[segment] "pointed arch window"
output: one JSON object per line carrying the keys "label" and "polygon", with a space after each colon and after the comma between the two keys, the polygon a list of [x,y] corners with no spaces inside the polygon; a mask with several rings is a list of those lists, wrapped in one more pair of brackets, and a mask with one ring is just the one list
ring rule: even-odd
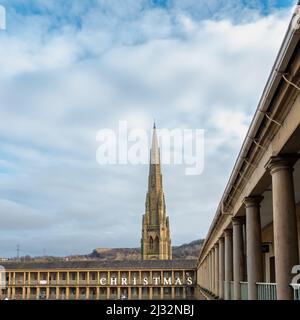
{"label": "pointed arch window", "polygon": [[154,243],[152,236],[150,236],[149,243],[150,251],[152,252],[153,251]]}
{"label": "pointed arch window", "polygon": [[157,235],[156,238],[155,238],[153,246],[155,248],[153,248],[155,252],[159,252],[159,239]]}

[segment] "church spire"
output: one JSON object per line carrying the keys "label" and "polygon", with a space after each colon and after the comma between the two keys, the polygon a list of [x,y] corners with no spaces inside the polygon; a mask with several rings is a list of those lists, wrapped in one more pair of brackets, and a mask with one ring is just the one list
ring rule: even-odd
{"label": "church spire", "polygon": [[169,226],[169,219],[166,214],[166,209],[165,200],[162,183],[162,177],[160,163],[160,151],[155,122],[154,122],[151,148],[150,153],[150,159],[148,183],[148,191],[146,197],[146,211],[143,217],[143,221],[141,245],[142,257],[143,260],[158,259],[167,260],[172,258],[171,244]]}
{"label": "church spire", "polygon": [[149,170],[148,187],[149,191],[154,190],[158,193],[162,188],[162,178],[160,162],[160,150],[158,140],[156,126],[154,122],[154,124],[152,138],[152,143],[150,153],[150,163]]}

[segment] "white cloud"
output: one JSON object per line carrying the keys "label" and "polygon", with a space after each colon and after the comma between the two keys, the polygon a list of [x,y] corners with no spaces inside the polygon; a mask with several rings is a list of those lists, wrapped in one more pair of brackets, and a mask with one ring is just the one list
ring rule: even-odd
{"label": "white cloud", "polygon": [[[101,11],[88,10],[78,4],[70,12],[84,12],[82,28],[67,26],[55,32],[47,32],[52,19],[30,16],[20,23],[25,29],[15,26],[15,33],[0,34],[0,54],[1,73],[0,78],[0,199],[5,208],[0,215],[12,213],[0,237],[0,241],[18,242],[22,236],[26,237],[27,252],[38,253],[43,244],[53,253],[90,252],[94,247],[139,245],[141,222],[147,185],[148,168],[144,166],[123,166],[97,167],[95,135],[100,128],[115,128],[120,120],[128,120],[130,126],[151,128],[154,117],[159,127],[173,128],[177,127],[202,128],[206,131],[205,173],[199,177],[186,177],[181,166],[164,167],[164,182],[173,243],[177,244],[205,236],[216,207],[270,70],[287,26],[289,12],[277,13],[268,17],[257,17],[242,23],[233,23],[223,19],[207,21],[200,20],[186,11],[189,5],[187,0],[184,8],[178,3],[172,10],[148,9],[142,14],[137,14],[142,3],[110,7],[108,17]],[[18,219],[18,229],[13,233],[11,216]],[[10,255],[14,249],[5,248],[1,254]],[[56,9],[47,2],[43,2],[49,11]],[[126,20],[126,14],[137,18]],[[31,230],[31,236],[27,237],[27,230]]]}
{"label": "white cloud", "polygon": [[51,219],[42,215],[39,211],[26,205],[3,199],[0,199],[1,221],[0,229],[2,233],[15,231],[17,233],[25,229],[26,230],[32,232],[38,230],[47,229],[50,225]]}

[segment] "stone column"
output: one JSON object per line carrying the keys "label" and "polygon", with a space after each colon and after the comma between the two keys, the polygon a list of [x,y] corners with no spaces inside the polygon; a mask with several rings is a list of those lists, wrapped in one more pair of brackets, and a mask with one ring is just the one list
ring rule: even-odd
{"label": "stone column", "polygon": [[130,273],[132,273],[129,269],[128,276],[128,283],[130,287],[132,284],[132,274]]}
{"label": "stone column", "polygon": [[210,257],[208,253],[207,258],[207,271],[206,269],[207,276],[206,280],[207,284],[207,289],[210,289],[210,268],[209,270],[210,266]]}
{"label": "stone column", "polygon": [[207,290],[209,285],[208,280],[209,276],[208,271],[208,256],[206,256],[205,261],[205,287]]}
{"label": "stone column", "polygon": [[200,286],[202,286],[202,273],[201,275],[202,271],[202,268],[201,263],[197,268],[197,284]]}
{"label": "stone column", "polygon": [[219,240],[219,297],[220,299],[224,299],[224,289],[225,271],[225,260],[224,243],[224,239],[222,236]]}
{"label": "stone column", "polygon": [[244,219],[239,217],[240,218],[235,218],[232,220],[233,226],[233,267],[234,289],[234,299],[237,300],[241,300],[241,287],[240,282],[244,280],[244,252],[243,243],[244,245],[243,236],[243,227]]}
{"label": "stone column", "polygon": [[207,257],[205,257],[204,264],[204,269],[203,278],[204,288],[208,289],[207,288]]}
{"label": "stone column", "polygon": [[[172,286],[171,289],[171,295],[173,301],[175,298],[175,287]],[[152,298],[149,299],[152,300]],[[152,289],[151,287],[150,290]]]}
{"label": "stone column", "polygon": [[201,266],[200,272],[202,273],[200,273],[201,279],[201,286],[204,287],[204,262]]}
{"label": "stone column", "polygon": [[263,282],[263,258],[261,246],[262,246],[261,231],[260,206],[260,203],[264,197],[257,196],[245,198],[244,202],[246,209],[246,234],[247,242],[246,240],[247,251],[247,266],[248,288],[248,300],[257,300],[257,287],[256,282]]}
{"label": "stone column", "polygon": [[211,255],[209,251],[207,258],[208,264],[208,290],[211,291]]}
{"label": "stone column", "polygon": [[219,296],[219,247],[218,243],[216,243],[214,248],[215,258],[215,269],[214,273],[215,285],[215,289],[214,291],[216,296]]}
{"label": "stone column", "polygon": [[204,278],[205,280],[205,273],[204,275],[205,271],[205,267],[204,269],[205,263],[205,261],[203,261],[201,268],[201,286],[204,287],[205,287]]}
{"label": "stone column", "polygon": [[160,284],[161,288],[160,297],[162,301],[164,298],[164,291],[163,282],[164,284],[163,279],[163,271],[161,271],[160,280]]}
{"label": "stone column", "polygon": [[68,287],[66,287],[66,300],[69,300],[70,294],[70,288]]}
{"label": "stone column", "polygon": [[207,277],[206,276],[206,257],[203,262],[203,271],[202,278],[203,286],[201,287],[206,288],[207,288],[206,281]]}
{"label": "stone column", "polygon": [[214,251],[215,251],[213,247],[211,250],[211,262],[212,260],[211,269],[211,273],[212,287],[211,291],[214,295],[215,293],[215,256]]}
{"label": "stone column", "polygon": [[296,214],[295,197],[293,178],[293,165],[299,157],[299,155],[283,155],[278,157],[272,157],[266,166],[271,170],[272,180],[273,202],[273,215],[274,237],[276,279],[277,285],[277,299],[282,300],[288,300],[293,298],[292,290],[289,284],[291,283],[292,277],[291,271],[294,265],[299,264],[298,247],[297,222]]}
{"label": "stone column", "polygon": [[225,240],[225,295],[224,293],[225,297],[226,300],[230,300],[230,281],[232,281],[233,277],[233,262],[232,249],[233,251],[232,244],[232,230],[227,228],[224,232]]}
{"label": "stone column", "polygon": [[138,300],[142,300],[143,298],[143,296],[142,287],[139,287],[138,290]]}
{"label": "stone column", "polygon": [[210,250],[209,255],[209,274],[210,288],[210,292],[212,292],[212,255]]}

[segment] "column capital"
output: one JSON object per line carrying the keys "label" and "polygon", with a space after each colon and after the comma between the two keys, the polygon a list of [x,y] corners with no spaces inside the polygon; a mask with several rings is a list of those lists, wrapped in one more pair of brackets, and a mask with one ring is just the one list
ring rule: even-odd
{"label": "column capital", "polygon": [[246,208],[251,207],[259,207],[261,202],[264,198],[263,196],[248,196],[250,197],[245,197],[244,200],[244,204]]}
{"label": "column capital", "polygon": [[270,170],[271,175],[272,174],[278,171],[283,170],[289,170],[293,168],[293,166],[295,163],[300,157],[300,155],[298,154],[282,154],[278,156],[271,157],[265,166],[266,169]]}
{"label": "column capital", "polygon": [[224,237],[232,236],[232,229],[227,228],[227,229],[224,230]]}
{"label": "column capital", "polygon": [[245,224],[245,216],[240,216],[232,218],[232,224],[235,225],[240,225]]}
{"label": "column capital", "polygon": [[224,242],[224,234],[223,234],[219,237],[218,242],[219,243]]}
{"label": "column capital", "polygon": [[214,249],[218,249],[219,245],[218,240],[214,245],[213,247]]}

